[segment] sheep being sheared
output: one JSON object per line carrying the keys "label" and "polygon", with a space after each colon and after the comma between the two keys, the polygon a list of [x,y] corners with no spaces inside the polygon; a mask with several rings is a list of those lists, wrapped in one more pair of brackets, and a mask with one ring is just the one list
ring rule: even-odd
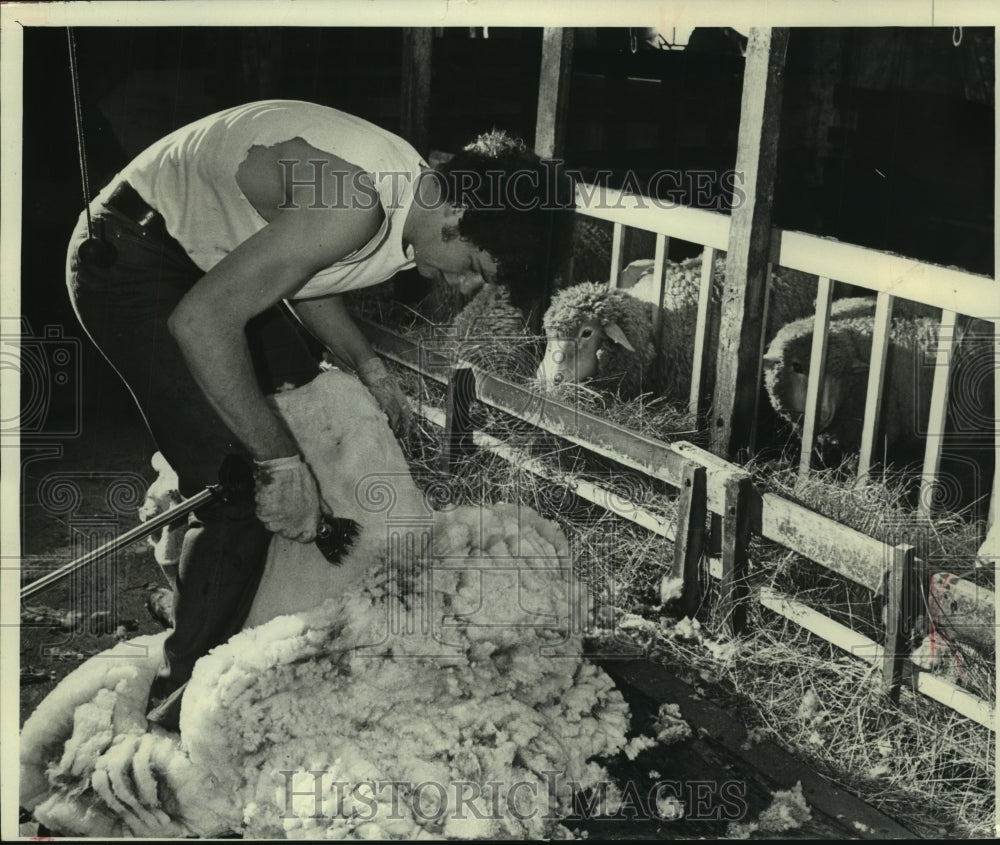
{"label": "sheep being sheared", "polygon": [[[329,565],[315,546],[274,537],[261,585],[245,629],[198,661],[182,702],[179,737],[145,721],[144,705],[166,635],[137,637],[87,661],[64,679],[25,722],[21,736],[21,804],[49,828],[70,836],[215,837],[232,830],[248,838],[541,838],[553,835],[557,816],[570,812],[570,783],[587,790],[608,776],[593,758],[613,755],[624,746],[628,707],[605,673],[582,659],[578,598],[586,593],[573,577],[566,538],[558,526],[522,506],[460,507],[435,512],[418,490],[380,409],[359,382],[340,371],[329,371],[303,387],[275,396],[275,404],[317,476],[321,492],[335,513],[358,520],[363,530],[341,566]],[[413,786],[439,784],[449,798],[441,813],[428,812]],[[519,783],[515,813],[503,799]],[[561,776],[550,806],[551,773]]]}
{"label": "sheep being sheared", "polygon": [[[937,309],[900,299],[894,306],[888,345],[881,417],[886,456],[914,456],[922,445],[920,432],[928,417],[934,373],[940,313]],[[874,327],[875,302],[874,298],[850,298],[833,303],[827,343],[825,378],[822,386],[818,426],[825,440],[847,451],[856,451],[860,446]],[[764,359],[765,385],[773,408],[784,418],[797,425],[804,410],[814,325],[812,317],[790,323],[779,331],[770,344]],[[986,335],[980,333],[972,322],[958,327],[951,375],[956,385],[969,375],[969,368],[980,369],[983,358],[992,363],[992,344],[988,350],[982,344]],[[972,379],[973,390],[965,390],[962,399],[969,411],[983,419],[991,418],[992,378]]]}
{"label": "sheep being sheared", "polygon": [[[660,336],[660,355],[656,357],[653,319],[660,286],[653,277],[651,261],[636,262],[623,270],[622,277],[626,283],[638,277],[628,291],[594,283],[574,286],[555,295],[543,321],[547,342],[544,358],[535,375],[543,387],[596,379],[616,386],[623,399],[652,390],[675,399],[685,397],[691,381],[702,259],[697,257],[678,263],[666,261]],[[769,339],[784,324],[814,310],[815,278],[792,270],[772,273],[766,334]],[[726,259],[718,258],[714,266],[712,300],[717,306],[721,299]],[[713,362],[718,344],[718,322],[710,319],[706,350]],[[710,368],[705,391],[712,391],[714,368]]]}

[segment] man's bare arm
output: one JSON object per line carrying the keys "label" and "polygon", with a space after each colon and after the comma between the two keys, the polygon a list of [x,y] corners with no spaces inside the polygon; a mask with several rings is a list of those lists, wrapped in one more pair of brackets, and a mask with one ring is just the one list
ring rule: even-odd
{"label": "man's bare arm", "polygon": [[385,412],[390,424],[397,435],[405,437],[412,424],[412,413],[407,399],[395,378],[388,372],[380,358],[375,355],[367,339],[354,322],[339,295],[306,301],[296,302],[293,307],[306,327],[334,353],[338,360],[351,366]]}
{"label": "man's bare arm", "polygon": [[296,301],[290,304],[306,328],[341,361],[347,364],[356,370],[375,355],[367,339],[353,320],[345,305],[341,296],[334,295],[315,299]]}
{"label": "man's bare arm", "polygon": [[191,372],[221,418],[258,461],[295,454],[298,447],[266,403],[254,377],[244,329],[248,320],[297,291],[312,275],[364,245],[376,234],[384,217],[380,206],[370,207],[283,210],[272,221],[219,262],[184,297],[169,318],[169,326],[184,355]]}

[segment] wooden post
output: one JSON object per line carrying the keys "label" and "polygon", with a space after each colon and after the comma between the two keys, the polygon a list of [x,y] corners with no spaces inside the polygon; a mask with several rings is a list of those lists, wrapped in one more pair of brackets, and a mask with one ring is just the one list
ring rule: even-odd
{"label": "wooden post", "polygon": [[749,590],[746,581],[750,535],[749,512],[749,500],[754,488],[748,474],[734,471],[724,482],[724,503],[725,511],[722,517],[722,556],[721,609],[728,622],[733,635],[738,636],[746,629],[747,619],[746,603],[749,595]]}
{"label": "wooden post", "polygon": [[400,123],[402,136],[411,143],[422,156],[429,155],[429,123],[433,28],[403,28],[402,67],[402,86],[400,103],[401,115]]}
{"label": "wooden post", "polygon": [[474,373],[471,367],[457,367],[451,371],[447,387],[445,406],[445,427],[442,437],[441,469],[448,473],[458,458],[470,452],[473,447],[473,426],[471,416],[471,407],[476,398],[476,386]]}
{"label": "wooden post", "polygon": [[788,33],[786,28],[754,29],[750,32],[744,76],[736,171],[743,174],[744,203],[733,210],[728,246],[726,279],[722,305],[711,435],[712,450],[721,457],[731,458],[750,445],[751,423],[756,401],[757,372],[760,364],[766,279],[771,237],[771,217],[783,88],[783,72]]}
{"label": "wooden post", "polygon": [[683,475],[683,485],[680,490],[677,525],[675,536],[673,574],[682,573],[684,583],[682,603],[684,613],[693,618],[701,602],[701,561],[704,550],[707,509],[706,484],[706,469],[692,462],[685,464]]}
{"label": "wooden post", "polygon": [[908,544],[901,544],[894,547],[887,598],[886,631],[882,670],[883,680],[883,691],[894,704],[898,704],[903,673],[904,661],[908,655],[906,646],[909,637],[913,632],[917,609],[915,574],[915,548]]}
{"label": "wooden post", "polygon": [[543,28],[542,49],[534,150],[541,158],[555,158],[564,156],[566,119],[568,111],[568,100],[571,71],[573,43],[573,28]]}

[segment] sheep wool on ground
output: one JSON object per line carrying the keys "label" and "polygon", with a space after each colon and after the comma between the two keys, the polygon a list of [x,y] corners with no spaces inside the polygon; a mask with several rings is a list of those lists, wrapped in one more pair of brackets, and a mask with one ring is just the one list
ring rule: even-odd
{"label": "sheep wool on ground", "polygon": [[182,704],[179,736],[145,721],[145,697],[160,660],[164,635],[137,637],[85,662],[61,682],[26,721],[21,734],[21,804],[48,827],[64,835],[168,837],[220,835],[230,831],[261,838],[533,838],[553,836],[575,790],[595,786],[609,776],[593,759],[613,755],[626,745],[628,706],[607,675],[581,657],[582,588],[573,576],[566,538],[558,526],[521,505],[431,509],[416,487],[381,411],[357,380],[334,369],[303,387],[275,396],[275,404],[302,448],[333,511],[361,522],[361,537],[339,567],[331,567],[313,545],[274,539],[258,597],[245,629],[198,661]]}

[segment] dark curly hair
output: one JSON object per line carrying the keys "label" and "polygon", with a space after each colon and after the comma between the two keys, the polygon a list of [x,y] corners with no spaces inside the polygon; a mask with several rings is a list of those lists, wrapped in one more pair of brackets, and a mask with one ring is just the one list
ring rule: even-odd
{"label": "dark curly hair", "polygon": [[456,234],[488,252],[498,263],[498,282],[509,288],[511,302],[521,308],[550,291],[554,277],[570,249],[574,218],[574,184],[559,161],[542,159],[527,148],[522,140],[503,131],[497,129],[480,135],[438,169],[446,201],[465,211],[459,221]]}

